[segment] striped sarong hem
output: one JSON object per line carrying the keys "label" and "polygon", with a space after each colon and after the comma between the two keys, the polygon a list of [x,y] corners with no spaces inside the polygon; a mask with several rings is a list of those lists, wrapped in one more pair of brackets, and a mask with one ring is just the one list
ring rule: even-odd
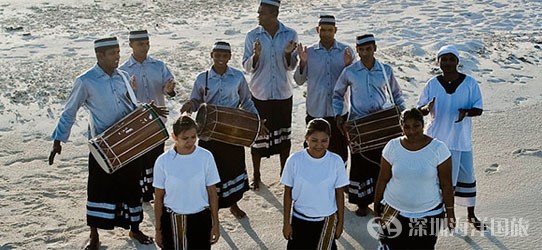
{"label": "striped sarong hem", "polygon": [[338,215],[334,214],[325,218],[324,223],[320,237],[320,242],[319,240],[318,245],[317,249],[320,250],[330,250],[332,247],[334,241],[335,233],[337,222],[337,216]]}
{"label": "striped sarong hem", "polygon": [[171,224],[173,237],[173,241],[175,249],[176,250],[183,250],[187,249],[187,239],[186,235],[187,223],[187,215],[179,214],[177,214],[173,212],[172,211],[170,215],[171,217]]}

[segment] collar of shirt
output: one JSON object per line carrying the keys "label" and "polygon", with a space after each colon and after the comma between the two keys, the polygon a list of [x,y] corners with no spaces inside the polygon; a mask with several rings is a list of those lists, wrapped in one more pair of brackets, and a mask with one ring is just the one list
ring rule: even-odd
{"label": "collar of shirt", "polygon": [[354,66],[356,70],[360,71],[364,70],[365,71],[382,71],[382,68],[381,68],[378,60],[376,59],[374,59],[374,64],[372,69],[368,69],[362,62],[361,59],[356,63],[353,64],[356,66]]}
{"label": "collar of shirt", "polygon": [[[319,50],[321,49],[326,50],[328,49],[324,47],[321,43],[322,42],[318,42],[315,47],[315,50]],[[340,49],[338,45],[336,40],[335,40],[331,48],[331,50],[338,49]]]}
{"label": "collar of shirt", "polygon": [[110,78],[114,76],[116,74],[120,75],[119,69],[117,67],[113,73],[114,74],[110,76],[99,66],[100,65],[96,63],[96,64],[92,69],[93,72],[97,79],[98,78]]}
{"label": "collar of shirt", "polygon": [[[219,78],[222,76],[220,75],[214,71],[213,67],[211,66],[209,70],[209,79],[212,78]],[[226,72],[225,71],[224,75],[233,75],[233,72],[229,66],[228,65]]]}
{"label": "collar of shirt", "polygon": [[[140,64],[133,56],[133,54],[129,57],[127,65],[128,66],[130,67],[136,64]],[[148,56],[147,56],[143,62],[141,64],[152,63],[156,62],[156,60]]]}
{"label": "collar of shirt", "polygon": [[[287,32],[288,30],[284,24],[282,22],[278,21],[279,23],[279,28],[276,33],[275,36],[276,38],[276,35],[283,32]],[[268,32],[263,28],[264,27],[260,25],[258,30],[258,34],[264,33]]]}

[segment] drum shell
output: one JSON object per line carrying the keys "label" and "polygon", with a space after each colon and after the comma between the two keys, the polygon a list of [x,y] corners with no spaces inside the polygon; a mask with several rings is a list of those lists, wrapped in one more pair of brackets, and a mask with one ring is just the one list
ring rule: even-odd
{"label": "drum shell", "polygon": [[363,153],[363,152],[379,148],[383,148],[388,141],[402,135],[402,130],[399,122],[400,112],[398,108],[395,105],[394,107],[376,112],[356,120],[351,120],[346,122],[346,128],[348,132],[348,136],[351,152],[352,153]]}
{"label": "drum shell", "polygon": [[257,137],[260,126],[260,123],[258,114],[246,111],[236,108],[219,106],[211,104],[203,104],[199,107],[196,119],[198,126],[198,135],[201,140],[214,140],[234,145],[250,147]]}
{"label": "drum shell", "polygon": [[164,125],[156,111],[152,109],[150,105],[144,104],[123,118],[99,135],[89,140],[89,147],[91,152],[105,172],[112,173],[126,165],[162,143],[168,138],[168,133]]}

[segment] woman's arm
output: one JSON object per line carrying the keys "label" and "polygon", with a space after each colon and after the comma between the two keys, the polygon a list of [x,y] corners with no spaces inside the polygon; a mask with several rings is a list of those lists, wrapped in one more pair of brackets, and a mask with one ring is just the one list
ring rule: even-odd
{"label": "woman's arm", "polygon": [[292,229],[290,220],[291,216],[292,200],[292,187],[290,187],[285,185],[283,201],[283,235],[286,240],[292,240]]}
{"label": "woman's arm", "polygon": [[454,198],[451,173],[452,171],[452,167],[451,156],[438,166],[438,176],[441,190],[442,190],[443,199],[445,206],[447,221],[447,226],[451,229],[455,228]]}
{"label": "woman's arm", "polygon": [[212,244],[216,243],[219,239],[220,235],[219,228],[218,207],[218,198],[217,191],[215,185],[210,185],[212,186],[207,186],[207,190],[210,207],[212,219],[212,227],[211,231],[210,240],[211,244]]}
{"label": "woman's arm", "polygon": [[392,168],[391,164],[382,157],[381,156],[380,171],[377,182],[375,187],[374,208],[374,213],[375,217],[380,217],[380,204],[383,198],[383,194],[386,186],[392,176],[392,173],[391,168]]}
{"label": "woman's arm", "polygon": [[161,248],[163,248],[161,226],[161,219],[164,205],[163,205],[165,193],[165,189],[155,188],[154,210],[155,218],[155,241],[157,245]]}
{"label": "woman's arm", "polygon": [[338,217],[337,225],[335,233],[335,239],[336,239],[340,238],[341,234],[342,234],[344,226],[344,191],[345,187],[340,187],[342,188],[337,188],[335,189],[335,193],[337,209],[337,219]]}

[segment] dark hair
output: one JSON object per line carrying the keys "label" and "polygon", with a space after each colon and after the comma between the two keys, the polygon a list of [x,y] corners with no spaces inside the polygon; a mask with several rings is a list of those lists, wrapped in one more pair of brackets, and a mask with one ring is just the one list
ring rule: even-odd
{"label": "dark hair", "polygon": [[315,132],[323,132],[327,134],[329,136],[331,136],[331,131],[330,124],[325,120],[321,118],[315,118],[309,122],[306,129],[306,134],[304,135],[308,136],[312,135]]}
{"label": "dark hair", "polygon": [[279,11],[279,7],[276,6],[263,3],[261,4],[260,5],[260,6],[268,8],[271,10],[271,14],[273,14],[273,15],[278,17]]}
{"label": "dark hair", "polygon": [[174,122],[173,127],[174,134],[177,136],[181,133],[185,131],[189,130],[193,128],[197,130],[197,125],[196,123],[190,116],[186,115],[182,115]]}
{"label": "dark hair", "polygon": [[111,49],[120,48],[119,45],[114,45],[110,46],[106,46],[97,48],[94,49],[95,53],[104,53],[108,50]]}
{"label": "dark hair", "polygon": [[400,121],[401,126],[403,126],[403,125],[406,120],[413,119],[422,123],[422,127],[424,125],[424,121],[423,114],[418,108],[410,108],[412,109],[408,109],[404,110],[401,114]]}

